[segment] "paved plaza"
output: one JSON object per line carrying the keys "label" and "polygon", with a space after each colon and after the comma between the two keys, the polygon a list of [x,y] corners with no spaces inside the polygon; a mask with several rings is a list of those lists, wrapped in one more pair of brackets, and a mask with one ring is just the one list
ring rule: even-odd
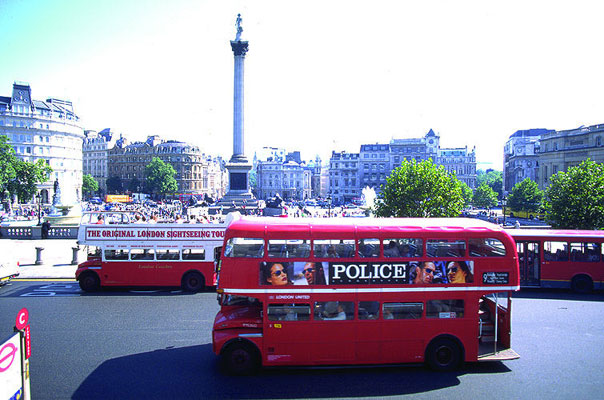
{"label": "paved plaza", "polygon": [[[78,247],[75,239],[57,239],[35,240],[0,239],[0,257],[15,257],[19,262],[19,279],[38,278],[68,278],[75,279],[75,271],[78,265],[72,265],[73,257],[74,253],[73,248]],[[86,254],[83,246],[80,246],[77,252],[78,262],[80,263],[86,259]],[[36,248],[44,248],[41,252],[41,265],[35,265],[37,252]]]}

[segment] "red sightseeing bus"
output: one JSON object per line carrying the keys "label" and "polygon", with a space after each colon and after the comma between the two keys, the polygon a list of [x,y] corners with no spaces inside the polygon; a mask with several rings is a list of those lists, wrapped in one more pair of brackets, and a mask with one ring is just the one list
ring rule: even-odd
{"label": "red sightseeing bus", "polygon": [[595,289],[604,289],[604,231],[532,229],[512,229],[508,231],[516,241],[519,259],[520,275],[520,283],[522,287],[562,288],[571,289],[580,293],[588,293]]}
{"label": "red sightseeing bus", "polygon": [[513,239],[499,226],[473,219],[280,219],[243,217],[232,222],[227,228],[218,277],[219,310],[213,326],[213,351],[220,356],[223,367],[233,374],[247,374],[262,366],[390,364],[425,362],[437,370],[452,370],[465,361],[509,360],[520,357],[511,349],[511,292],[520,288],[517,255]]}
{"label": "red sightseeing bus", "polygon": [[95,291],[104,286],[179,286],[188,291],[200,291],[206,286],[215,286],[215,264],[220,255],[227,222],[218,224],[176,223],[139,223],[140,219],[134,218],[135,212],[94,212],[84,214],[78,233],[78,244],[89,246],[88,259],[77,267],[75,276],[84,291]]}

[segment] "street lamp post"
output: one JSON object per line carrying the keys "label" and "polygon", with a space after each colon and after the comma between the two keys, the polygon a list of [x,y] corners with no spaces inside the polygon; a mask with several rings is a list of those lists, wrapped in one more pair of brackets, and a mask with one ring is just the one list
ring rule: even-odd
{"label": "street lamp post", "polygon": [[503,216],[503,225],[505,228],[506,222],[506,201],[507,201],[506,197],[504,197],[502,198]]}
{"label": "street lamp post", "polygon": [[331,195],[328,195],[326,199],[328,200],[328,216],[330,219],[331,215],[331,199],[332,201]]}
{"label": "street lamp post", "polygon": [[38,224],[36,225],[40,226],[41,224],[41,193],[37,193],[36,198],[37,198],[38,206]]}

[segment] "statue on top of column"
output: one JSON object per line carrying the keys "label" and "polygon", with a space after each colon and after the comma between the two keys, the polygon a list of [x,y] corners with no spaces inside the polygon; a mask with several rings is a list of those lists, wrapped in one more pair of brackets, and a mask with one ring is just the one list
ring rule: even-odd
{"label": "statue on top of column", "polygon": [[236,36],[235,41],[240,41],[241,39],[241,34],[243,31],[242,27],[241,26],[241,20],[242,22],[241,14],[238,14],[236,21]]}

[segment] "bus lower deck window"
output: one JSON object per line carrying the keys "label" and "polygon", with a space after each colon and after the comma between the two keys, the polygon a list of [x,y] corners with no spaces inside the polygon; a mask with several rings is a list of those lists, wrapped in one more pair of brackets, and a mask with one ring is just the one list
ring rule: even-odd
{"label": "bus lower deck window", "polygon": [[423,312],[423,303],[419,302],[409,303],[404,303],[398,302],[396,303],[384,303],[382,308],[383,312],[383,319],[421,319]]}
{"label": "bus lower deck window", "polygon": [[354,317],[354,303],[346,301],[328,301],[326,302],[315,302],[314,311],[314,320],[352,320]]}
{"label": "bus lower deck window", "polygon": [[308,321],[310,318],[310,304],[269,304],[267,308],[268,321]]}
{"label": "bus lower deck window", "polygon": [[426,304],[426,318],[443,318],[445,319],[450,318],[463,318],[464,314],[464,300],[458,299],[452,300],[428,300]]}

